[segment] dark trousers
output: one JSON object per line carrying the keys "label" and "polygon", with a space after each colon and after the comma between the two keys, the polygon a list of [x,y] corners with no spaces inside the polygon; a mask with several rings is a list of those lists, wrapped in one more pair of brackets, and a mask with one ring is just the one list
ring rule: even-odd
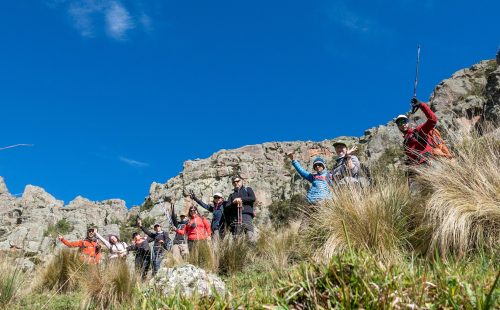
{"label": "dark trousers", "polygon": [[142,254],[137,254],[135,257],[135,267],[136,273],[140,271],[142,279],[143,280],[145,280],[151,264],[151,251],[150,253],[149,251]]}
{"label": "dark trousers", "polygon": [[249,214],[242,214],[242,223],[240,224],[238,223],[238,219],[233,217],[229,223],[229,228],[230,232],[234,235],[240,235],[245,234],[253,243],[254,239],[254,235],[253,216]]}

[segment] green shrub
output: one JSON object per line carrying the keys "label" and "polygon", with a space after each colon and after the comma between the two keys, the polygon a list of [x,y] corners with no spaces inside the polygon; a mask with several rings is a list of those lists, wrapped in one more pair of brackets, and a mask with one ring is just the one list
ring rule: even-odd
{"label": "green shrub", "polygon": [[60,220],[55,224],[54,225],[50,224],[47,229],[44,233],[44,236],[56,237],[57,235],[61,235],[66,234],[70,232],[74,229],[70,222],[65,218],[63,218]]}
{"label": "green shrub", "polygon": [[154,206],[154,204],[150,197],[148,197],[140,207],[140,212],[143,212],[151,210]]}
{"label": "green shrub", "polygon": [[275,201],[268,206],[271,221],[275,228],[289,227],[291,221],[296,220],[301,216],[302,210],[308,205],[307,201],[303,195],[293,195],[290,199],[286,200]]}

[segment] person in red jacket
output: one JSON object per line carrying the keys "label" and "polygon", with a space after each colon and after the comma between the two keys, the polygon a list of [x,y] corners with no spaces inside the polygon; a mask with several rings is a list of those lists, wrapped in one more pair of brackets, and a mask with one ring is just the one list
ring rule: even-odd
{"label": "person in red jacket", "polygon": [[200,216],[197,207],[191,206],[189,210],[189,222],[180,229],[176,229],[176,232],[181,235],[188,234],[188,248],[190,252],[196,242],[206,239],[212,235],[210,224],[205,217]]}
{"label": "person in red jacket", "polygon": [[416,98],[413,98],[411,102],[412,104],[412,111],[416,111],[417,109],[421,109],[427,119],[426,122],[416,127],[412,127],[410,126],[408,117],[404,115],[399,115],[395,120],[395,122],[404,136],[404,146],[408,164],[413,165],[428,164],[432,154],[432,148],[430,142],[430,138],[429,134],[431,130],[433,130],[437,123],[437,117],[427,104],[420,101]]}
{"label": "person in red jacket", "polygon": [[96,237],[94,228],[89,228],[87,231],[87,235],[85,239],[80,240],[72,242],[65,239],[63,236],[59,235],[58,238],[62,243],[69,247],[80,247],[80,255],[82,260],[87,263],[92,264],[98,264],[100,260],[101,256],[101,246],[98,239]]}

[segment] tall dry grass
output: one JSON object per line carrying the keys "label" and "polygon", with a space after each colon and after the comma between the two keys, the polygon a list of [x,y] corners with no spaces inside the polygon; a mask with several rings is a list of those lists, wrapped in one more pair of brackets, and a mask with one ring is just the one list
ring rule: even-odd
{"label": "tall dry grass", "polygon": [[2,254],[0,257],[0,309],[4,308],[8,308],[15,300],[15,299],[20,297],[26,284],[28,278],[15,258],[7,255]]}
{"label": "tall dry grass", "polygon": [[480,137],[474,134],[453,137],[455,156],[454,160],[435,160],[430,167],[418,167],[417,185],[421,190],[421,195],[425,197],[425,206],[421,224],[429,239],[426,251],[430,256],[437,251],[444,255],[453,254],[460,257],[480,248],[497,251],[500,244],[500,141],[491,136]]}
{"label": "tall dry grass", "polygon": [[229,234],[225,236],[226,237],[212,246],[214,261],[217,267],[214,271],[223,275],[231,275],[244,270],[249,264],[252,248],[253,247],[246,237],[242,236],[233,236]]}
{"label": "tall dry grass", "polygon": [[87,274],[83,275],[79,278],[83,294],[82,303],[83,308],[109,309],[126,308],[134,302],[135,298],[135,291],[138,285],[138,280],[136,274],[130,270],[126,262],[121,260],[117,260],[108,262],[104,265],[93,268],[91,268]]}
{"label": "tall dry grass", "polygon": [[255,248],[250,253],[252,262],[260,272],[270,272],[281,271],[286,269],[294,264],[302,258],[300,250],[299,251],[301,240],[299,234],[299,228],[300,222],[295,221],[289,224],[289,227],[282,227],[278,230],[270,229],[262,230],[262,232],[257,240]]}
{"label": "tall dry grass", "polygon": [[40,268],[35,280],[38,290],[52,290],[64,293],[64,292],[77,291],[80,287],[80,275],[86,273],[89,268],[89,266],[81,260],[78,252],[70,249],[62,249],[61,251],[57,252],[53,258],[42,268]]}
{"label": "tall dry grass", "polygon": [[317,261],[328,262],[334,255],[344,253],[348,250],[366,251],[384,260],[398,260],[402,258],[404,249],[410,246],[410,239],[412,235],[412,199],[405,178],[399,173],[387,173],[383,175],[375,176],[376,180],[375,185],[363,188],[355,186],[344,186],[335,190],[333,199],[325,202],[322,206],[315,208],[315,212],[310,212],[307,226],[304,231],[305,249]]}

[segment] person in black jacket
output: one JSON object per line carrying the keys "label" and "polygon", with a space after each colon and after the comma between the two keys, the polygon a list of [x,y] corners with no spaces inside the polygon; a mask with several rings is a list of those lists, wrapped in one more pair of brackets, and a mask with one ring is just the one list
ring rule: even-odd
{"label": "person in black jacket", "polygon": [[164,256],[165,252],[171,249],[172,243],[167,232],[162,231],[161,227],[158,223],[154,225],[154,232],[149,231],[148,229],[142,226],[142,221],[138,218],[137,223],[138,225],[144,233],[150,237],[154,241],[153,248],[153,256],[152,260],[153,266],[153,277],[159,269]]}
{"label": "person in black jacket", "polygon": [[[189,252],[187,244],[187,236],[176,233],[173,241],[172,252],[173,256],[177,263],[179,263],[186,259]],[[172,208],[172,218],[174,226],[173,229],[183,229],[188,222],[185,214],[180,215],[180,221],[177,217]]]}
{"label": "person in black jacket", "polygon": [[233,235],[245,234],[249,238],[251,242],[254,242],[254,228],[253,224],[254,212],[254,205],[256,198],[252,188],[243,186],[243,179],[239,176],[235,176],[231,178],[231,180],[234,187],[234,191],[229,197],[224,208],[224,215],[227,227],[228,227]]}
{"label": "person in black jacket", "polygon": [[133,244],[127,247],[127,250],[136,252],[135,257],[135,268],[136,272],[140,271],[142,280],[145,280],[148,271],[150,267],[151,261],[151,252],[150,247],[148,242],[144,237],[143,239],[137,231],[132,234]]}

